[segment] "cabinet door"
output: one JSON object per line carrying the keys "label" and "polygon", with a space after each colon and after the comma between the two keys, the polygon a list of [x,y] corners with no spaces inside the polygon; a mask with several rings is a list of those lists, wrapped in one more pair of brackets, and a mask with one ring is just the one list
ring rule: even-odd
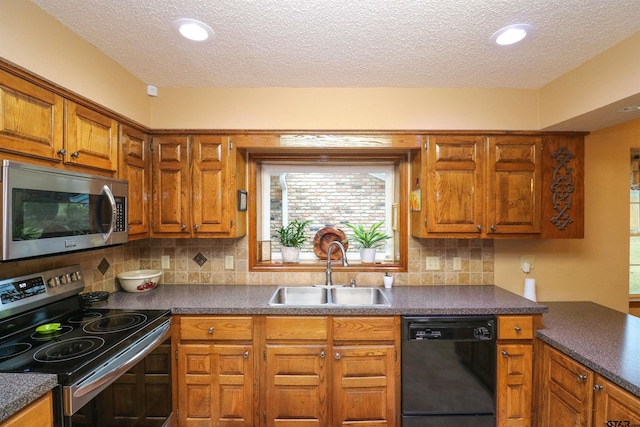
{"label": "cabinet door", "polygon": [[229,232],[231,225],[230,208],[231,210],[231,192],[229,175],[230,169],[229,160],[229,153],[230,147],[228,137],[214,136],[194,136],[191,140],[192,160],[191,190],[193,213],[193,229],[195,234],[212,233],[222,233]]}
{"label": "cabinet door", "polygon": [[364,345],[362,346],[337,346],[333,348],[333,421],[332,426],[345,426],[365,424],[370,427],[395,426],[395,349],[393,345]]}
{"label": "cabinet door", "polygon": [[427,159],[426,206],[422,206],[427,212],[427,231],[436,233],[473,233],[480,234],[482,230],[483,190],[482,186],[483,168],[483,154],[484,138],[476,136],[443,136],[430,136],[427,151]]}
{"label": "cabinet door", "polygon": [[116,172],[118,163],[117,122],[95,111],[67,100],[66,117],[67,122],[66,137],[66,153],[64,159],[65,163],[77,165],[110,172]]}
{"label": "cabinet door", "polygon": [[60,161],[58,151],[63,148],[64,103],[63,98],[48,91],[0,70],[0,150],[8,151],[31,157],[35,157],[55,161]]}
{"label": "cabinet door", "polygon": [[328,425],[328,401],[326,372],[327,368],[326,345],[266,345],[266,394],[265,417],[267,427],[286,427],[290,426],[303,427],[319,427]]}
{"label": "cabinet door", "polygon": [[506,344],[497,346],[497,394],[496,398],[497,414],[497,427],[527,427],[531,426],[532,394],[532,344]]}
{"label": "cabinet door", "polygon": [[150,192],[151,192],[149,148],[148,136],[144,133],[127,126],[121,126],[120,133],[120,152],[122,161],[119,169],[120,178],[128,180],[128,234],[129,240],[149,237]]}
{"label": "cabinet door", "polygon": [[539,420],[538,425],[543,426],[572,427],[591,427],[593,388],[593,372],[569,357],[555,350],[545,344],[542,356],[542,376],[540,390],[541,406],[539,410]]}
{"label": "cabinet door", "polygon": [[22,427],[26,426],[33,427],[53,427],[53,421],[52,392],[47,392],[46,394],[30,405],[3,422],[0,422],[0,427]]}
{"label": "cabinet door", "polygon": [[187,137],[153,137],[153,198],[152,221],[152,234],[159,234],[171,237],[190,237],[189,222],[190,211],[189,206],[190,177],[188,166],[188,142]]}
{"label": "cabinet door", "polygon": [[540,233],[541,229],[541,138],[533,136],[496,136],[489,138],[488,146],[486,183],[487,199],[487,233]]}
{"label": "cabinet door", "polygon": [[640,425],[640,399],[611,382],[600,376],[596,375],[594,379],[594,386],[596,390],[594,394],[594,403],[593,426],[631,426]]}
{"label": "cabinet door", "polygon": [[185,427],[224,426],[248,427],[253,425],[252,411],[253,397],[253,364],[252,345],[224,345],[178,344],[178,391],[179,425]]}

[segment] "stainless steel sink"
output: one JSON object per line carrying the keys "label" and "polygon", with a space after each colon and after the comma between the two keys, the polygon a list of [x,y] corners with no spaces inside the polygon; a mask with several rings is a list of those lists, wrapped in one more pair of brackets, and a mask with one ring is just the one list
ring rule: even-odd
{"label": "stainless steel sink", "polygon": [[358,288],[344,287],[331,289],[331,300],[333,304],[338,305],[369,306],[388,306],[390,303],[386,295],[378,288]]}
{"label": "stainless steel sink", "polygon": [[268,304],[272,306],[378,306],[389,306],[390,302],[384,293],[378,288],[358,288],[342,287],[329,289],[321,287],[292,286],[290,287],[279,287],[272,296]]}
{"label": "stainless steel sink", "polygon": [[279,287],[274,293],[269,301],[269,305],[284,305],[288,306],[313,305],[325,305],[328,301],[328,295],[326,289],[313,287]]}

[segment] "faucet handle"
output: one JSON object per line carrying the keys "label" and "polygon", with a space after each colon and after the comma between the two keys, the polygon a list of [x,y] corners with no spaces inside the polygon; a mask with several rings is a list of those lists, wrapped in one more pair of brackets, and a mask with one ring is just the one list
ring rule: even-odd
{"label": "faucet handle", "polygon": [[356,287],[356,280],[357,279],[353,278],[350,281],[350,286],[352,287]]}

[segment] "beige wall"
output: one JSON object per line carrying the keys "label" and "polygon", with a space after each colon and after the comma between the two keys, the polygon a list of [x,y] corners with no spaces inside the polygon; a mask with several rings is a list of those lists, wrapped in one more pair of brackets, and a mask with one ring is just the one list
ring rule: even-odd
{"label": "beige wall", "polygon": [[0,0],[0,57],[50,81],[144,125],[150,126],[150,99],[146,94],[146,84],[133,76],[89,43],[81,39],[59,22],[27,0]]}
{"label": "beige wall", "polygon": [[631,147],[640,147],[640,119],[595,132],[586,137],[585,158],[585,238],[580,240],[502,241],[495,241],[495,280],[497,285],[515,292],[521,292],[523,287],[523,274],[519,268],[519,255],[535,255],[535,269],[530,276],[536,278],[537,298],[542,301],[577,300],[591,300],[624,312],[628,311],[629,240],[629,156]]}

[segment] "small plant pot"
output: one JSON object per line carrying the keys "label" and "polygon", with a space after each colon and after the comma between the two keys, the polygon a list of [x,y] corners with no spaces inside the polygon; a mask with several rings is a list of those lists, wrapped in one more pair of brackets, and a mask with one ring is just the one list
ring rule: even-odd
{"label": "small plant pot", "polygon": [[383,276],[383,281],[385,289],[386,288],[391,288],[393,284],[393,276]]}
{"label": "small plant pot", "polygon": [[360,251],[361,263],[366,263],[373,264],[375,261],[376,248],[361,248]]}
{"label": "small plant pot", "polygon": [[281,250],[282,257],[283,263],[298,263],[299,261],[300,249],[296,247],[282,247]]}

